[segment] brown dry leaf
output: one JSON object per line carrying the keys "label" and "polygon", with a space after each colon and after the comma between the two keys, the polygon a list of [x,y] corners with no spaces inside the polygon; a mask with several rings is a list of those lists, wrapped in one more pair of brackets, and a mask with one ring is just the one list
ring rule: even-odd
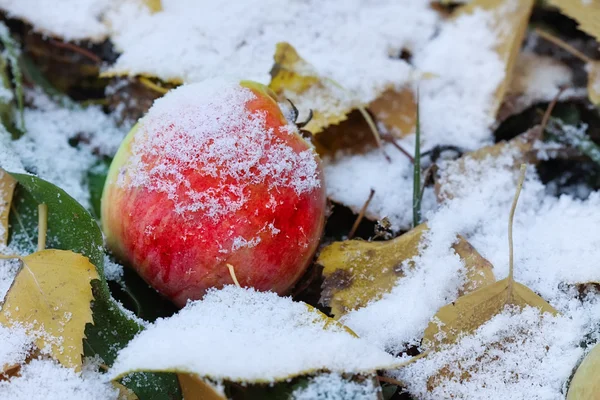
{"label": "brown dry leaf", "polygon": [[409,87],[405,87],[400,90],[389,89],[383,93],[375,100],[370,103],[368,107],[373,114],[377,121],[381,122],[391,134],[398,138],[404,137],[414,132],[416,126],[417,110],[416,99],[413,90]]}
{"label": "brown dry leaf", "polygon": [[483,9],[491,12],[493,16],[490,20],[490,28],[497,38],[497,44],[495,50],[505,66],[505,78],[498,87],[495,94],[493,104],[490,110],[491,114],[495,116],[498,111],[508,89],[510,84],[512,71],[523,41],[529,20],[534,4],[534,0],[521,0],[517,1],[501,0],[474,0],[458,10],[456,16],[474,13],[473,12],[478,9]]}
{"label": "brown dry leaf", "polygon": [[183,373],[178,373],[178,379],[181,387],[182,393],[184,399],[220,400],[226,400],[227,398],[221,394],[209,383],[193,374]]}
{"label": "brown dry leaf", "polygon": [[59,250],[43,250],[20,258],[23,265],[7,294],[0,313],[0,323],[7,326],[22,325],[35,339],[34,343],[40,349],[49,350],[51,355],[65,367],[80,370],[82,363],[84,330],[87,323],[93,323],[90,306],[93,296],[90,281],[99,279],[96,269],[89,261],[87,257],[69,251]]}
{"label": "brown dry leaf", "polygon": [[302,58],[290,44],[285,42],[277,43],[274,59],[275,63],[271,71],[271,81],[269,86],[276,94],[293,102],[300,112],[299,121],[307,120],[309,110],[313,110],[313,119],[303,128],[313,134],[317,134],[330,125],[335,125],[347,119],[347,115],[353,110],[363,106],[358,100],[353,100],[348,91],[332,80],[319,76],[312,66]]}
{"label": "brown dry leaf", "polygon": [[577,369],[570,383],[567,395],[567,400],[597,400],[600,393],[600,381],[597,376],[600,376],[600,345],[596,344],[593,348],[587,355]]}
{"label": "brown dry leaf", "polygon": [[577,21],[579,29],[594,37],[596,40],[600,41],[600,0],[549,0],[550,4],[560,9],[561,12],[571,18]]}
{"label": "brown dry leaf", "polygon": [[589,62],[587,66],[588,70],[588,97],[592,103],[600,106],[600,61],[592,61],[594,62]]}
{"label": "brown dry leaf", "polygon": [[[404,276],[404,268],[413,268],[409,260],[418,254],[419,245],[423,233],[428,229],[425,223],[391,241],[370,242],[359,240],[352,240],[341,242],[336,242],[326,247],[319,256],[317,263],[323,266],[324,281],[321,302],[331,308],[331,313],[338,319],[349,311],[366,306],[370,301],[378,299],[386,293],[390,292],[398,280]],[[492,270],[492,265],[484,258],[460,235],[457,242],[453,247],[464,262],[467,270],[467,281],[462,291],[466,293],[495,281]],[[409,263],[403,268],[404,261]]]}
{"label": "brown dry leaf", "polygon": [[8,226],[9,217],[13,194],[16,186],[16,181],[7,173],[4,170],[0,169],[0,245],[6,245],[8,240],[8,235],[9,231]]}

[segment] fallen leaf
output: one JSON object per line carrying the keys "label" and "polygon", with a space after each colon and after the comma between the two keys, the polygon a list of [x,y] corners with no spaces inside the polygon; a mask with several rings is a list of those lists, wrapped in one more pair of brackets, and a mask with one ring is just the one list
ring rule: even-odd
{"label": "fallen leaf", "polygon": [[16,181],[6,172],[0,169],[0,245],[7,245],[9,229],[8,228],[9,217],[13,194],[16,186]]}
{"label": "fallen leaf", "polygon": [[91,281],[99,278],[95,268],[86,257],[69,251],[57,250],[43,250],[21,258],[22,266],[5,298],[0,315],[0,323],[10,327],[14,325],[23,326],[35,339],[36,346],[43,350],[49,350],[51,355],[65,367],[80,369],[82,364],[83,344],[85,325],[92,322],[90,303],[93,299]]}
{"label": "fallen leaf", "polygon": [[[355,309],[364,307],[370,302],[379,298],[392,290],[398,280],[404,276],[404,271],[413,267],[411,259],[418,254],[423,233],[428,229],[426,224],[422,224],[393,240],[368,242],[361,240],[351,240],[334,243],[324,248],[318,258],[317,263],[323,266],[324,283],[320,302],[331,308],[331,312],[336,319]],[[495,281],[491,264],[476,251],[462,236],[458,236],[457,241],[452,247],[465,263],[466,271],[466,282],[461,292],[466,293]]]}
{"label": "fallen leaf", "polygon": [[353,374],[370,374],[379,369],[395,368],[400,364],[396,358],[358,337],[343,325],[304,303],[281,297],[271,292],[263,292],[231,286],[227,286],[220,290],[209,291],[201,301],[191,302],[177,314],[167,319],[158,320],[138,335],[122,350],[109,373],[110,379],[119,379],[134,371],[171,372],[194,374],[203,379],[251,384],[269,384],[324,371]]}
{"label": "fallen leaf", "polygon": [[583,360],[577,369],[570,383],[567,395],[567,400],[597,400],[600,392],[600,380],[597,378],[600,374],[600,345],[596,344]]}
{"label": "fallen leaf", "polygon": [[596,40],[600,41],[600,1],[596,0],[549,0],[550,4],[560,9],[561,12],[571,18],[577,21],[579,29],[594,37]]}
{"label": "fallen leaf", "polygon": [[160,0],[143,0],[145,4],[152,13],[162,11],[162,1]]}
{"label": "fallen leaf", "polygon": [[456,17],[472,13],[479,9],[483,9],[489,11],[493,17],[489,19],[489,27],[491,31],[497,39],[497,44],[495,50],[504,65],[505,75],[503,80],[496,90],[490,112],[494,116],[496,116],[511,82],[511,76],[515,62],[520,51],[534,3],[534,0],[522,0],[518,1],[502,0],[474,0],[459,9],[455,14]]}
{"label": "fallen leaf", "polygon": [[[485,175],[485,171],[489,166],[480,162],[486,160],[500,160],[505,155],[510,155],[513,161],[508,165],[503,164],[503,168],[515,169],[519,165],[525,163],[533,163],[537,162],[537,152],[534,148],[535,143],[541,138],[541,127],[537,126],[520,135],[508,141],[503,141],[465,154],[460,158],[454,161],[449,162],[446,166],[435,178],[435,190],[439,201],[444,201],[454,198],[462,192],[472,187],[476,186],[476,182]],[[468,185],[465,181],[469,181]]]}
{"label": "fallen leaf", "polygon": [[314,114],[309,123],[303,128],[313,134],[317,134],[330,125],[335,125],[347,119],[347,115],[353,110],[363,105],[348,92],[333,80],[320,76],[308,62],[301,58],[294,48],[289,43],[281,42],[277,44],[274,59],[275,63],[271,71],[271,80],[269,87],[278,95],[291,101],[299,111],[298,122],[306,121],[310,109]]}
{"label": "fallen leaf", "polygon": [[132,390],[129,389],[120,383],[118,382],[112,382],[112,385],[118,389],[119,391],[118,400],[139,400],[139,399]]}
{"label": "fallen leaf", "polygon": [[381,94],[378,98],[370,103],[368,107],[373,114],[377,121],[382,123],[391,134],[398,138],[402,138],[414,132],[415,130],[417,115],[417,110],[416,99],[413,90],[409,87],[405,87],[401,90],[389,89]]}
{"label": "fallen leaf", "polygon": [[222,394],[211,384],[193,374],[179,373],[178,377],[184,399],[220,400],[226,400],[227,398]]}

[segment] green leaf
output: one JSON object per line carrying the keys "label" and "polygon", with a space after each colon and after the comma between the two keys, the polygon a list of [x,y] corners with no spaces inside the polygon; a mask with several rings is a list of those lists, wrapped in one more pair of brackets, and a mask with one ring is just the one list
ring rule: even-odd
{"label": "green leaf", "polygon": [[93,216],[99,221],[101,216],[101,200],[103,188],[105,183],[111,160],[102,160],[93,166],[88,172],[88,183],[90,194],[90,204],[91,202]]}
{"label": "green leaf", "polygon": [[[94,300],[92,309],[94,321],[94,325],[87,325],[85,333],[87,338],[84,344],[86,355],[99,355],[107,365],[112,365],[118,351],[126,345],[143,327],[140,323],[123,311],[111,296],[103,271],[104,252],[102,234],[95,220],[84,208],[65,192],[56,186],[37,177],[25,174],[9,173],[18,183],[10,219],[12,229],[9,243],[24,252],[32,252],[36,251],[37,205],[44,202],[48,207],[47,247],[73,251],[87,256],[97,269],[100,279],[92,282]],[[152,399],[165,400],[181,398],[179,385],[175,374],[159,373],[136,373],[125,378],[122,383],[136,393],[140,400]]]}

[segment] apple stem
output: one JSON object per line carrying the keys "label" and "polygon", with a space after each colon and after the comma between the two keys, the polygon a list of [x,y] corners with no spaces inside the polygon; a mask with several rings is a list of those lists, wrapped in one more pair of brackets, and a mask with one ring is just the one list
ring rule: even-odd
{"label": "apple stem", "polygon": [[43,203],[38,205],[38,243],[37,250],[40,251],[44,250],[46,247],[47,225],[48,213],[48,209],[46,204]]}
{"label": "apple stem", "polygon": [[227,267],[229,271],[231,277],[235,285],[239,288],[241,288],[241,286],[238,281],[237,279],[233,265],[229,264],[227,264]]}

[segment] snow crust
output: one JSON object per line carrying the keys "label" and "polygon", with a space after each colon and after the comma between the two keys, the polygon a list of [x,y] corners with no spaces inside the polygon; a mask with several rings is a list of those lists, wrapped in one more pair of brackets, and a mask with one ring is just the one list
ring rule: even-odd
{"label": "snow crust", "polygon": [[[247,108],[247,103],[257,98],[252,91],[236,83],[214,80],[181,86],[156,101],[135,132],[131,146],[131,155],[121,170],[117,184],[126,187],[143,187],[149,190],[166,193],[169,199],[173,200],[176,212],[183,215],[188,212],[201,212],[210,218],[217,220],[222,216],[238,211],[246,204],[249,188],[255,185],[265,185],[269,191],[279,188],[292,188],[298,196],[320,187],[321,183],[315,153],[312,149],[297,151],[291,147],[285,135],[294,135],[297,129],[291,125],[283,126],[283,133],[266,124],[266,111],[253,111]],[[200,190],[193,188],[186,174],[191,168],[205,176],[218,179],[219,184]],[[238,246],[248,245],[238,242]]]}
{"label": "snow crust", "polygon": [[227,285],[223,290],[210,290],[203,300],[190,303],[175,316],[157,321],[135,337],[119,354],[109,374],[113,378],[136,370],[178,370],[192,372],[204,377],[237,381],[269,382],[320,370],[351,373],[387,368],[396,364],[395,358],[336,325],[327,322],[323,315],[299,303],[270,292],[263,293]]}

